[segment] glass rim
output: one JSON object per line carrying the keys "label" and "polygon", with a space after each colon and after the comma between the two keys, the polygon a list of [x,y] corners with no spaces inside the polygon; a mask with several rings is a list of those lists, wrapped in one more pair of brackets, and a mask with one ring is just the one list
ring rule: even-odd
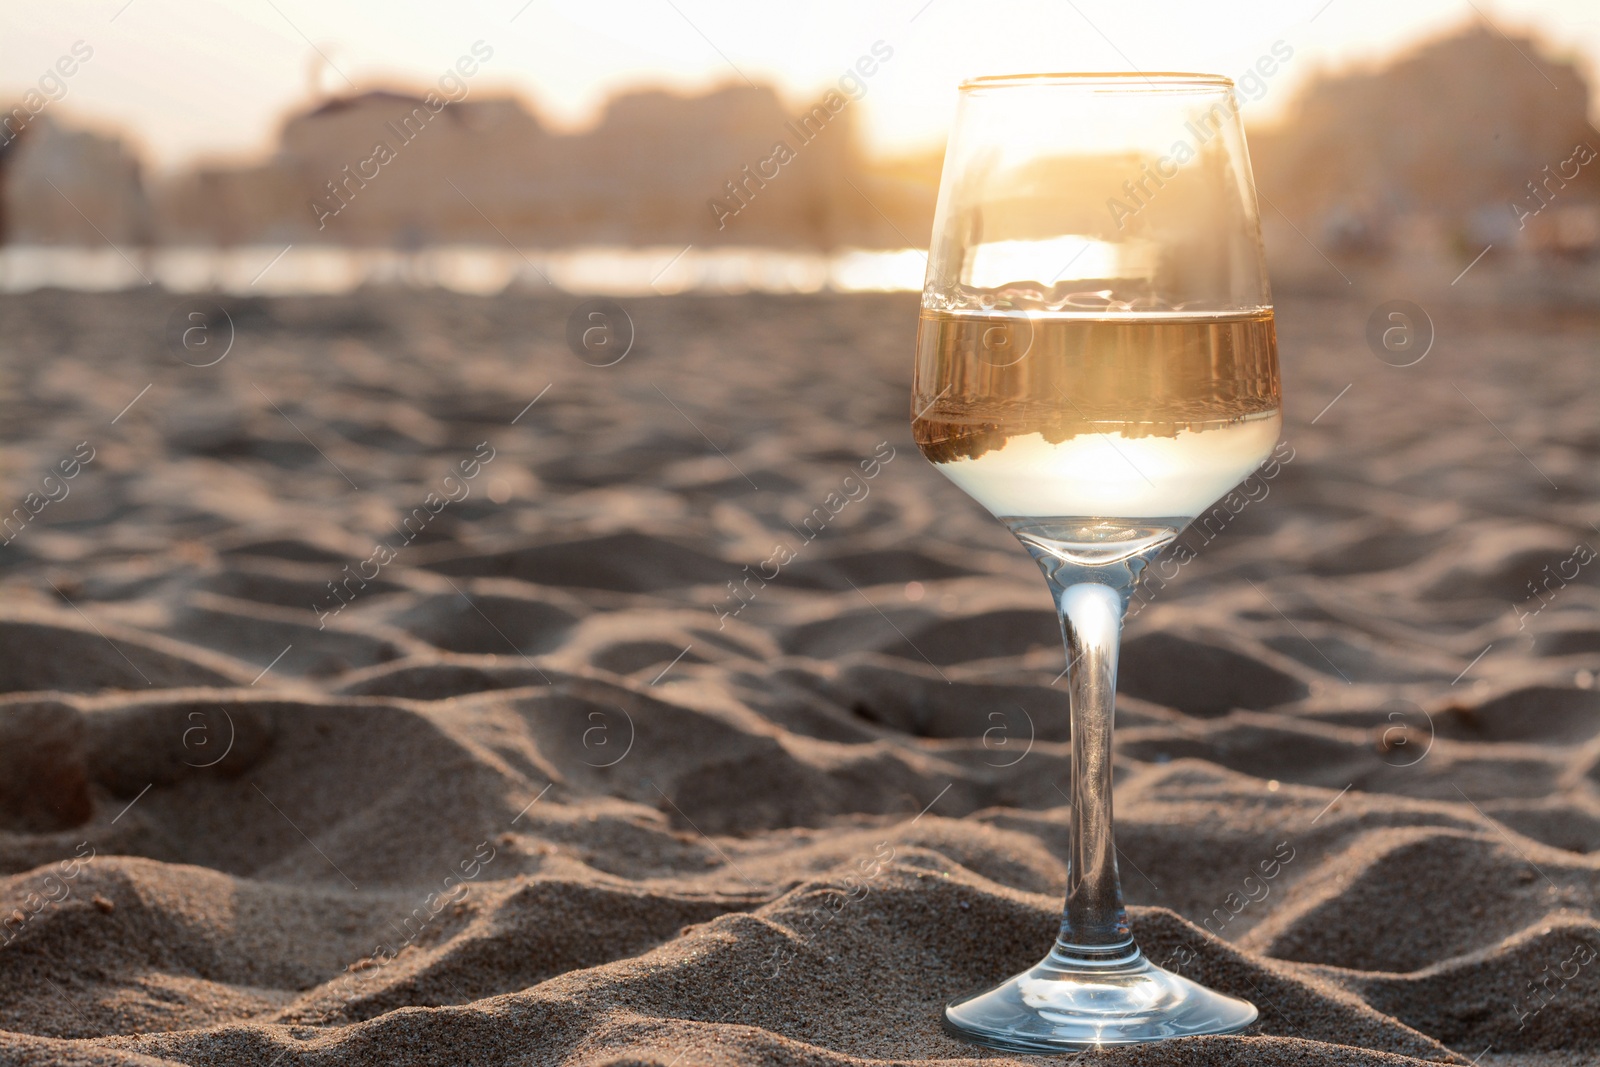
{"label": "glass rim", "polygon": [[958,88],[962,92],[993,88],[1035,87],[1046,85],[1059,85],[1075,87],[1090,87],[1101,85],[1124,87],[1137,92],[1141,85],[1156,89],[1179,89],[1183,87],[1225,89],[1234,88],[1234,80],[1224,75],[1199,72],[1171,72],[1103,71],[1099,72],[1051,72],[987,75],[965,79]]}

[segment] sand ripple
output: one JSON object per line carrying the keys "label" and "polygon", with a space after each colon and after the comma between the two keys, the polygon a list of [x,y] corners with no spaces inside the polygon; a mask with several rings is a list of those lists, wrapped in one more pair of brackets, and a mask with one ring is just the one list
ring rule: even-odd
{"label": "sand ripple", "polygon": [[[97,458],[0,556],[0,1061],[75,1064],[844,1063],[981,1057],[938,1029],[942,1001],[1033,962],[1053,934],[1064,877],[1070,751],[1058,630],[1031,562],[915,454],[906,418],[914,297],[702,298],[635,302],[638,350],[616,368],[589,368],[563,349],[564,302],[376,294],[241,304],[236,349],[212,369],[178,364],[159,341],[176,297],[45,293],[3,302],[7,501],[85,439]],[[1600,716],[1597,569],[1548,582],[1596,532],[1593,349],[1461,315],[1446,355],[1405,370],[1377,364],[1359,343],[1365,304],[1281,306],[1292,462],[1141,607],[1126,633],[1117,757],[1118,844],[1140,944],[1158,960],[1262,1006],[1255,1032],[1098,1055],[1106,1065],[1466,1063],[1568,1065],[1600,1053]]]}

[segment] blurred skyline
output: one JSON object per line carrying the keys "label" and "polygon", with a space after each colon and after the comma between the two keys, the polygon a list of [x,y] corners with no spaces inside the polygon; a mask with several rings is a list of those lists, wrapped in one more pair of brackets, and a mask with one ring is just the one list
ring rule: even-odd
{"label": "blurred skyline", "polygon": [[609,98],[632,89],[663,88],[688,95],[747,81],[774,85],[791,107],[813,100],[881,41],[893,51],[853,109],[863,150],[880,158],[939,148],[960,79],[979,73],[1075,69],[1195,69],[1239,76],[1282,39],[1295,54],[1247,106],[1252,126],[1271,125],[1314,75],[1378,64],[1487,15],[1507,35],[1532,34],[1546,54],[1574,63],[1589,75],[1600,66],[1600,13],[1589,0],[1419,0],[1402,7],[1373,0],[1239,0],[1221,20],[1214,9],[1162,0],[1136,5],[1015,0],[975,8],[949,0],[899,0],[853,4],[832,0],[777,12],[716,0],[654,0],[628,5],[560,5],[541,0],[500,0],[444,6],[385,6],[366,0],[324,6],[305,0],[62,0],[48,5],[12,5],[0,49],[0,99],[19,99],[80,40],[93,50],[49,106],[54,117],[131,140],[148,166],[167,173],[202,161],[257,161],[272,151],[285,118],[320,97],[431,85],[476,41],[494,52],[473,82],[473,95],[516,94],[551,128],[571,133],[594,124]]}

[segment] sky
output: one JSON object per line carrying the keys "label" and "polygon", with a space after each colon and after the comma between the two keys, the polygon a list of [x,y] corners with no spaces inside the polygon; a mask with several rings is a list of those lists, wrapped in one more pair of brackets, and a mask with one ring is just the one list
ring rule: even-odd
{"label": "sky", "polygon": [[[1549,53],[1578,61],[1591,81],[1600,67],[1600,0],[1059,0],[809,0],[791,5],[759,0],[53,0],[0,0],[0,100],[15,99],[43,79],[57,97],[46,110],[65,121],[123,133],[160,171],[207,161],[256,159],[270,150],[284,115],[320,97],[376,88],[430,86],[477,43],[492,54],[469,80],[471,94],[515,93],[556,129],[578,129],[595,121],[607,98],[620,91],[658,86],[689,94],[740,81],[774,85],[793,108],[813,100],[864,57],[883,53],[856,108],[867,151],[886,157],[940,146],[961,80],[971,75],[1049,70],[1174,70],[1242,74],[1281,41],[1292,52],[1246,109],[1246,121],[1267,126],[1281,120],[1298,87],[1316,71],[1375,64],[1486,14],[1508,34],[1532,34]],[[93,51],[58,88],[49,71],[76,46]]]}

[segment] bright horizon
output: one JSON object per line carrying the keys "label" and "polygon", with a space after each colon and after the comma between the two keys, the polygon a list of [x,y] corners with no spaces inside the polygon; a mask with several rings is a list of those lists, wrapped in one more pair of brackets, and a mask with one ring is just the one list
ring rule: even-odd
{"label": "bright horizon", "polygon": [[1532,34],[1547,54],[1576,61],[1589,79],[1600,65],[1600,23],[1586,0],[1415,0],[1400,10],[1379,0],[1236,0],[1226,25],[1211,11],[1167,0],[1138,5],[1012,0],[975,7],[952,0],[822,1],[801,12],[754,13],[730,0],[640,0],[626,8],[502,0],[396,13],[373,0],[327,5],[304,0],[64,0],[12,9],[0,51],[0,100],[15,101],[80,40],[93,49],[45,114],[128,138],[157,171],[171,171],[201,160],[251,161],[270,151],[285,114],[306,108],[317,96],[380,88],[424,88],[481,40],[494,54],[469,81],[472,97],[516,94],[552,129],[571,132],[594,123],[610,96],[649,87],[691,95],[746,80],[774,86],[790,109],[812,102],[879,42],[893,51],[869,79],[855,110],[866,150],[881,158],[934,149],[941,143],[960,80],[973,74],[1035,70],[1201,70],[1238,77],[1281,40],[1294,51],[1245,109],[1248,123],[1270,126],[1314,72],[1379,64],[1486,14],[1507,34]]}

